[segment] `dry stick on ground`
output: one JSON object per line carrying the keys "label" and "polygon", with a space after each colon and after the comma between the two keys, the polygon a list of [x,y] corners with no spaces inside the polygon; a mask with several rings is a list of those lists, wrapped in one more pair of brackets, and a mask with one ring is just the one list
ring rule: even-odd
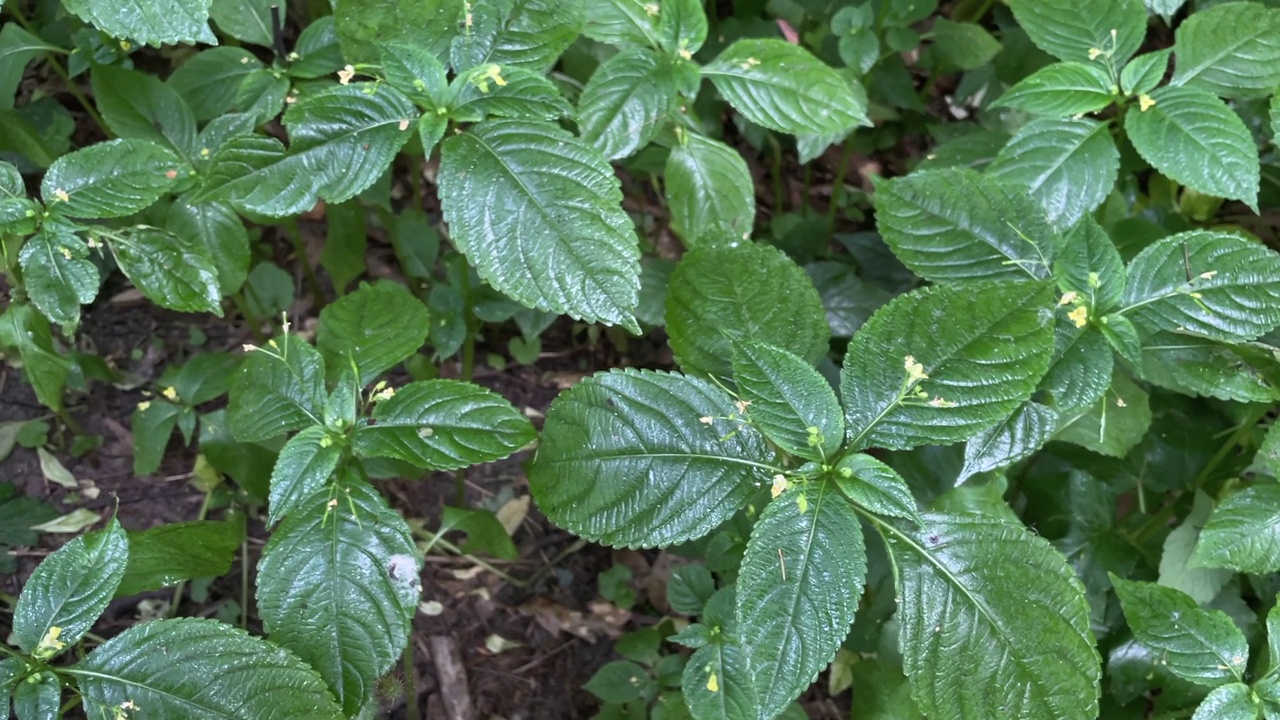
{"label": "dry stick on ground", "polygon": [[475,716],[470,694],[466,673],[456,641],[452,637],[436,635],[429,638],[429,642],[432,660],[440,687],[440,692],[446,714],[450,720],[474,720]]}

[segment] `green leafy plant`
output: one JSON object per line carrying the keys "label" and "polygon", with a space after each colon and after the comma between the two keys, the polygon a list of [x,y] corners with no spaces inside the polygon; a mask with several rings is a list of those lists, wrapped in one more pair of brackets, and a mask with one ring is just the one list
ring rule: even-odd
{"label": "green leafy plant", "polygon": [[[196,521],[127,534],[115,521],[55,551],[28,581],[14,611],[14,644],[0,672],[19,718],[58,717],[67,690],[91,717],[362,717],[373,711],[378,684],[404,650],[419,595],[420,539],[449,549],[514,557],[510,536],[490,514],[453,503],[432,535],[400,518],[371,480],[463,469],[538,444],[527,470],[533,496],[548,519],[587,539],[623,548],[670,547],[705,563],[677,569],[667,590],[674,617],[627,635],[585,688],[604,702],[601,717],[775,718],[803,716],[799,700],[824,669],[855,693],[853,718],[1003,718],[1174,717],[1269,718],[1280,711],[1276,666],[1280,434],[1270,423],[1280,392],[1280,258],[1272,210],[1280,203],[1280,11],[1273,2],[1094,0],[755,2],[580,0],[290,3],[66,0],[7,4],[0,36],[0,232],[5,288],[0,347],[63,427],[76,428],[69,400],[104,380],[132,384],[78,341],[82,315],[117,269],[144,298],[167,310],[237,318],[254,338],[242,353],[195,352],[157,376],[133,416],[136,474],[156,473],[175,432],[199,450],[194,476],[207,499]],[[550,407],[540,439],[523,412],[471,380],[481,339],[528,363],[560,314],[593,344],[663,326],[678,370],[603,369],[562,393]],[[265,640],[214,621],[163,618],[105,640],[88,635],[110,598],[223,574],[261,507],[270,536],[257,568],[256,611]],[[363,281],[370,238],[387,241],[403,283]],[[621,568],[598,577],[600,593],[623,607],[638,602]],[[49,68],[66,104],[22,81],[30,64]],[[325,220],[323,249],[310,254],[302,223]],[[442,379],[434,362],[458,355],[458,380]],[[87,639],[96,646],[72,660],[66,650]]]}

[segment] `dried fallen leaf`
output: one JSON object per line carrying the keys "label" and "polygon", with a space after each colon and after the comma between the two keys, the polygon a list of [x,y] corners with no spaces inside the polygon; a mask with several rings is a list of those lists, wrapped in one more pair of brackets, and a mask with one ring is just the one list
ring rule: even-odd
{"label": "dried fallen leaf", "polygon": [[527,516],[530,506],[531,496],[524,495],[506,502],[496,513],[497,518],[504,528],[509,536],[513,536]]}
{"label": "dried fallen leaf", "polygon": [[515,641],[509,640],[497,634],[491,634],[485,638],[485,648],[490,652],[496,655],[506,651],[523,647],[523,644]]}
{"label": "dried fallen leaf", "polygon": [[80,485],[75,478],[57,458],[43,448],[36,448],[42,473],[45,479],[66,488],[75,489]]}
{"label": "dried fallen leaf", "polygon": [[428,616],[435,617],[444,613],[444,605],[438,601],[433,600],[420,602],[418,606],[419,611]]}
{"label": "dried fallen leaf", "polygon": [[554,636],[563,631],[593,643],[600,636],[616,638],[621,635],[621,628],[630,618],[630,613],[619,609],[608,603],[593,603],[590,614],[574,610],[542,598],[535,599],[518,607],[518,611],[531,618]]}
{"label": "dried fallen leaf", "polygon": [[80,508],[47,522],[31,526],[30,529],[40,532],[67,534],[74,534],[98,522],[101,518],[98,514],[85,508]]}

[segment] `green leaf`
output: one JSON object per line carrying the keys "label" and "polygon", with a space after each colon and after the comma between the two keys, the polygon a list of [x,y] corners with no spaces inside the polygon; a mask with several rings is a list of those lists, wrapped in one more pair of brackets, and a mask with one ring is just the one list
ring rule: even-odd
{"label": "green leaf", "polygon": [[1198,10],[1178,26],[1173,50],[1176,57],[1176,69],[1170,83],[1175,86],[1195,86],[1221,96],[1233,98],[1256,98],[1271,95],[1280,84],[1280,8],[1269,8],[1255,2],[1233,2]]}
{"label": "green leaf", "polygon": [[1057,231],[1046,220],[1044,210],[1023,191],[1021,184],[980,174],[972,170],[956,168],[915,173],[876,184],[877,225],[882,236],[898,258],[914,272],[934,282],[991,278],[1047,278],[1060,241]]}
{"label": "green leaf", "polygon": [[360,0],[356,2],[340,2],[335,12],[336,33],[341,45],[341,54],[351,63],[371,63],[379,60],[378,44],[397,42],[415,46],[443,60],[463,18],[465,2],[461,0]]}
{"label": "green leaf", "polygon": [[[13,615],[13,641],[27,653],[35,653],[43,641],[62,643],[68,648],[74,646],[92,627],[107,607],[125,572],[128,554],[127,536],[117,521],[113,518],[103,530],[88,533],[67,543],[43,560],[24,585]],[[41,649],[50,657],[63,649],[62,645],[55,644]],[[55,627],[61,629],[53,635]]]}
{"label": "green leaf", "polygon": [[1045,445],[1052,437],[1057,428],[1059,417],[1057,411],[1035,402],[1027,402],[1002,421],[991,427],[983,430],[969,440],[965,448],[964,464],[957,479],[957,485],[977,474],[1005,468],[1030,456]]}
{"label": "green leaf", "polygon": [[682,690],[688,710],[696,718],[710,720],[756,720],[760,717],[759,704],[751,677],[749,654],[735,644],[722,642],[711,644],[697,650],[689,660],[682,674]]}
{"label": "green leaf", "polygon": [[[449,117],[456,122],[478,122],[489,117],[500,117],[529,120],[554,120],[575,114],[573,108],[564,98],[554,83],[543,75],[518,67],[505,67],[500,70],[505,84],[499,85],[488,76],[489,66],[481,66],[458,76],[452,84],[453,99],[449,104]],[[435,118],[442,122],[446,120],[437,114]],[[422,120],[427,121],[431,116],[426,115]]]}
{"label": "green leaf", "polygon": [[[1273,423],[1268,429],[1256,455],[1256,461],[1275,478],[1280,479],[1280,428],[1280,423]],[[1280,653],[1277,653],[1279,659]]]}
{"label": "green leaf", "polygon": [[1249,341],[1262,335],[1280,323],[1280,256],[1263,245],[1232,234],[1208,231],[1189,231],[1161,239],[1138,254],[1129,265],[1121,312],[1148,331],[1163,330],[1191,332],[1226,342]]}
{"label": "green leaf", "polygon": [[60,354],[53,344],[52,333],[48,320],[26,304],[13,303],[0,318],[0,346],[16,348],[22,361],[24,374],[41,404],[55,411],[60,411],[63,407],[62,392],[72,367],[70,360]]}
{"label": "green leaf", "polygon": [[1118,356],[1134,367],[1141,367],[1143,363],[1141,356],[1141,340],[1136,325],[1126,317],[1117,313],[1113,313],[1099,318],[1097,328]]}
{"label": "green leaf", "polygon": [[97,295],[100,283],[98,268],[88,258],[89,250],[85,243],[73,233],[73,226],[61,223],[45,222],[38,233],[25,242],[19,255],[26,291],[31,300],[51,322],[73,327],[79,324],[80,306],[92,302]]}
{"label": "green leaf", "polygon": [[30,525],[40,524],[55,518],[58,513],[53,507],[32,496],[23,495],[13,483],[2,483],[0,487],[0,545],[7,546],[27,545],[35,546],[39,539],[39,533],[30,529]]}
{"label": "green leaf", "polygon": [[[791,489],[768,504],[751,533],[737,583],[737,610],[739,633],[749,641],[751,670],[762,717],[774,717],[811,685],[819,672],[830,664],[852,624],[866,574],[866,558],[858,515],[833,487],[822,481]],[[800,503],[799,496],[808,498],[805,506]]]}
{"label": "green leaf", "polygon": [[159,468],[165,451],[182,409],[174,404],[159,400],[140,402],[131,415],[130,427],[134,440],[134,452],[133,473],[140,477],[154,474]]}
{"label": "green leaf", "polygon": [[430,106],[443,107],[448,87],[447,71],[438,57],[425,48],[405,42],[389,42],[377,44],[383,71],[388,82],[411,98],[430,100]]}
{"label": "green leaf", "polygon": [[211,0],[140,0],[124,3],[114,0],[64,0],[63,7],[110,35],[119,38],[126,38],[154,46],[179,43],[198,43],[216,44],[217,40],[207,25]]}
{"label": "green leaf", "polygon": [[704,565],[684,565],[673,569],[667,587],[668,602],[674,611],[691,616],[701,615],[705,606],[716,591],[715,582],[709,570]]}
{"label": "green leaf", "polygon": [[434,470],[452,470],[504,458],[536,439],[536,434],[529,420],[501,396],[477,385],[451,380],[431,380],[412,383],[397,390],[391,398],[378,403],[373,414],[373,422],[357,431],[352,440],[356,453],[364,457],[391,457]]}
{"label": "green leaf", "polygon": [[910,531],[878,524],[897,570],[899,640],[905,672],[912,681],[913,695],[923,715],[940,720],[1007,717],[1060,719],[1096,716],[1101,668],[1089,626],[1089,608],[1081,586],[1072,569],[1047,541],[1019,526],[988,517],[926,514],[923,529]]}
{"label": "green leaf", "polygon": [[1087,119],[1038,119],[1028,123],[1012,138],[988,168],[988,172],[996,177],[1022,185],[1043,208],[1050,223],[1061,228],[1073,226],[1102,203],[1115,185],[1121,158],[1106,124]]}
{"label": "green leaf", "polygon": [[61,714],[61,704],[62,688],[58,677],[52,673],[38,675],[29,680],[18,683],[13,692],[13,708],[16,716],[22,720],[57,720]]}
{"label": "green leaf", "polygon": [[702,47],[708,36],[708,19],[701,0],[668,0],[659,6],[658,15],[658,31],[660,44],[669,55],[687,58]]}
{"label": "green leaf", "polygon": [[128,563],[122,579],[115,593],[115,597],[125,597],[170,586],[184,580],[206,577],[219,577],[230,571],[231,565],[244,538],[243,522],[217,521],[195,521],[168,524],[137,532],[128,532]]}
{"label": "green leaf", "polygon": [[1092,217],[1086,216],[1066,233],[1061,251],[1055,261],[1054,272],[1061,290],[1065,293],[1075,292],[1086,306],[1090,317],[1100,317],[1120,305],[1126,282],[1126,274],[1122,258],[1108,234]]}
{"label": "green leaf", "polygon": [[670,151],[663,175],[665,180],[664,191],[670,211],[672,228],[690,248],[721,239],[747,240],[754,227],[756,210],[754,182],[745,161],[737,151],[722,142],[694,133],[683,133],[682,140]]}
{"label": "green leaf", "polygon": [[274,0],[211,0],[210,17],[222,32],[241,41],[271,48],[273,41],[271,6],[275,5],[279,6],[282,22],[287,11],[287,5],[281,5]]}
{"label": "green leaf", "polygon": [[247,75],[238,88],[233,105],[234,109],[253,118],[253,126],[262,125],[276,118],[284,107],[290,87],[288,78],[282,76],[276,71],[264,68],[255,70]]}
{"label": "green leaf", "polygon": [[1242,683],[1231,683],[1214,689],[1200,704],[1193,715],[1191,720],[1258,720],[1260,709],[1256,706],[1249,686]]}
{"label": "green leaf", "polygon": [[0,30],[0,109],[11,110],[14,106],[14,100],[26,68],[30,61],[43,56],[46,51],[57,49],[37,36],[25,30],[17,22],[7,22]]}
{"label": "green leaf", "polygon": [[846,456],[841,460],[833,477],[841,491],[852,501],[864,509],[882,516],[903,518],[919,525],[921,521],[914,498],[904,479],[891,467],[867,454],[857,453]]}
{"label": "green leaf", "polygon": [[471,6],[471,30],[454,39],[451,50],[451,58],[454,69],[460,71],[490,63],[502,66],[509,65],[526,68],[536,72],[546,72],[579,35],[585,22],[585,3],[581,0],[494,0]]}
{"label": "green leaf", "polygon": [[147,297],[160,306],[185,312],[209,312],[222,317],[217,271],[205,245],[195,238],[180,236],[161,228],[140,225],[123,234],[110,236],[109,245],[120,268],[135,286]]}
{"label": "green leaf", "polygon": [[64,673],[74,677],[89,715],[107,717],[127,701],[154,717],[179,717],[194,720],[336,720],[345,717],[317,672],[291,653],[241,630],[213,620],[184,618],[138,624],[109,640]]}
{"label": "green leaf", "polygon": [[263,441],[311,425],[322,425],[325,390],[324,383],[325,375],[323,358],[311,345],[293,335],[284,335],[265,346],[250,351],[231,384],[228,411],[228,419],[236,440],[243,442]]}
{"label": "green leaf", "polygon": [[835,261],[820,261],[806,266],[805,270],[819,293],[826,312],[827,321],[833,337],[844,338],[851,337],[879,307],[892,298],[892,294],[879,286],[863,280],[851,264]]}
{"label": "green leaf", "polygon": [[348,285],[366,271],[367,229],[366,211],[359,201],[354,200],[326,207],[327,234],[319,262],[328,274],[339,294],[345,293]]}
{"label": "green leaf", "polygon": [[193,112],[179,93],[153,75],[114,66],[96,65],[91,73],[92,88],[96,104],[111,131],[120,137],[152,141],[160,145],[166,145],[181,155],[193,154],[196,134],[196,122]]}
{"label": "green leaf", "polygon": [[1160,15],[1164,19],[1166,23],[1170,22],[1173,16],[1188,0],[1144,0],[1144,3],[1150,12]]}
{"label": "green leaf", "polygon": [[1173,180],[1207,195],[1240,200],[1256,211],[1260,172],[1256,146],[1248,129],[1238,115],[1208,91],[1195,87],[1163,87],[1152,92],[1149,99],[1155,102],[1143,110],[1127,112],[1125,119],[1125,130],[1138,153],[1159,172]]}
{"label": "green leaf", "polygon": [[1136,57],[1125,65],[1120,76],[1121,88],[1125,95],[1132,97],[1151,92],[1158,86],[1163,79],[1167,70],[1171,53],[1171,49],[1165,49],[1142,54]]}
{"label": "green leaf", "polygon": [[1146,34],[1147,14],[1141,0],[1010,0],[1009,4],[1019,25],[1037,46],[1062,60],[1071,61],[1095,61],[1096,51],[1103,53],[1096,62],[1109,59],[1116,65],[1121,65],[1138,50]]}
{"label": "green leaf", "polygon": [[273,525],[294,512],[317,492],[326,487],[343,454],[343,446],[330,435],[325,427],[315,425],[306,428],[291,438],[282,449],[272,471],[270,483],[268,526]]}
{"label": "green leaf", "polygon": [[483,553],[503,559],[513,560],[519,557],[519,553],[506,529],[493,512],[481,509],[471,510],[448,506],[444,506],[441,511],[441,524],[438,530],[440,534],[452,531],[466,532],[467,540],[458,546],[462,553],[469,554]]}
{"label": "green leaf", "polygon": [[1208,604],[1215,599],[1231,579],[1232,573],[1227,570],[1205,566],[1196,559],[1196,551],[1202,527],[1206,524],[1214,508],[1214,501],[1205,492],[1195,491],[1192,509],[1179,526],[1171,531],[1165,538],[1160,559],[1158,581],[1160,585],[1181,591],[1200,604]]}
{"label": "green leaf", "polygon": [[944,17],[939,17],[932,26],[932,39],[934,48],[939,55],[953,65],[963,70],[972,70],[988,63],[1001,49],[1000,42],[978,24],[965,22],[954,22]]}
{"label": "green leaf", "polygon": [[625,704],[641,698],[641,689],[653,682],[647,671],[636,663],[628,661],[611,661],[600,667],[582,687],[606,703]]}
{"label": "green leaf", "polygon": [[357,481],[343,486],[336,508],[329,503],[333,493],[322,491],[307,497],[271,536],[258,567],[257,603],[268,637],[292,651],[317,670],[340,700],[347,716],[355,716],[372,695],[377,682],[401,656],[422,589],[415,546],[405,521],[368,484]]}
{"label": "green leaf", "polygon": [[639,268],[637,240],[631,220],[621,208],[619,183],[610,166],[594,151],[551,123],[494,119],[444,140],[439,177],[441,206],[455,242],[488,283],[522,305],[557,313],[566,313],[583,320],[619,324],[638,333],[632,314],[637,302]]}
{"label": "green leaf", "polygon": [[618,54],[602,63],[588,81],[580,96],[578,109],[581,138],[609,160],[628,157],[647,145],[677,111],[678,87],[674,62],[646,48],[634,48]]}
{"label": "green leaf", "polygon": [[830,384],[808,361],[786,350],[757,342],[742,342],[732,346],[733,376],[742,400],[749,403],[745,414],[762,433],[789,454],[821,462],[836,455],[843,443],[845,430],[842,410]]}
{"label": "green leaf", "polygon": [[176,69],[165,82],[185,100],[198,121],[208,121],[232,109],[240,85],[251,72],[262,69],[263,65],[253,54],[244,48],[225,46],[204,50],[192,56]]}
{"label": "green leaf", "polygon": [[1155,385],[1186,394],[1242,402],[1274,402],[1280,399],[1280,365],[1273,350],[1267,346],[1245,345],[1232,345],[1194,336],[1172,333],[1160,333],[1143,343],[1140,373],[1143,379]]}
{"label": "green leaf", "polygon": [[429,328],[429,314],[426,306],[405,287],[397,283],[380,282],[374,285],[363,284],[355,291],[326,306],[321,312],[316,333],[316,345],[333,377],[353,362],[360,372],[359,384],[363,386],[410,356],[424,344]]}
{"label": "green leaf", "polygon": [[211,259],[217,278],[217,292],[219,297],[232,294],[243,286],[247,278],[250,260],[250,246],[249,235],[239,215],[227,204],[218,202],[192,203],[188,197],[183,197],[172,204],[165,215],[164,228],[174,236],[181,238],[199,248],[196,252]]}
{"label": "green leaf", "polygon": [[744,39],[731,44],[710,64],[702,68],[702,75],[710,80],[734,108],[754,123],[773,130],[794,135],[809,133],[836,133],[870,123],[866,114],[866,101],[854,89],[854,83],[820,61],[806,50],[779,39]]}
{"label": "green leaf", "polygon": [[1193,559],[1207,566],[1258,574],[1274,573],[1280,570],[1280,512],[1280,485],[1269,483],[1249,487],[1227,498],[1216,507],[1200,532]]}
{"label": "green leaf", "polygon": [[663,11],[660,5],[658,15],[649,13],[647,0],[607,0],[593,6],[582,32],[585,37],[614,46],[649,45],[657,46],[659,34],[657,24]]}
{"label": "green leaf", "polygon": [[1129,625],[1138,640],[1161,655],[1163,665],[1179,677],[1207,687],[1214,687],[1241,680],[1248,655],[1248,648],[1244,637],[1227,614],[1219,610],[1202,609],[1187,595],[1177,590],[1152,583],[1126,580],[1112,574],[1111,579]]}
{"label": "green leaf", "polygon": [[1053,349],[1052,296],[1046,283],[1000,282],[926,288],[901,296],[878,310],[851,340],[840,379],[851,448],[879,447],[905,450],[923,444],[946,444],[965,440],[1017,409],[1030,395],[1048,368]]}
{"label": "green leaf", "polygon": [[172,189],[183,172],[178,158],[172,152],[157,144],[142,140],[121,139],[96,144],[60,157],[49,169],[42,181],[41,193],[46,204],[63,216],[90,219],[123,217],[145,209]]}
{"label": "green leaf", "polygon": [[[731,347],[746,342],[757,342],[785,348],[813,365],[827,353],[829,332],[820,298],[806,274],[781,251],[771,246],[747,242],[730,245],[712,245],[696,248],[684,256],[670,277],[666,301],[666,319],[669,341],[678,363],[686,373],[725,377],[731,374]],[[750,278],[767,278],[766,282],[752,282]]]}
{"label": "green leaf", "polygon": [[1111,386],[1093,406],[1073,416],[1063,412],[1059,431],[1054,439],[1080,445],[1095,452],[1112,457],[1124,457],[1146,435],[1151,423],[1151,412],[1147,394],[1122,372],[1116,372],[1113,376]]}
{"label": "green leaf", "polygon": [[760,484],[767,482],[777,470],[770,466],[770,451],[756,430],[724,419],[736,412],[731,397],[707,381],[665,372],[626,370],[596,374],[558,396],[548,411],[537,453],[527,468],[531,490],[541,510],[556,524],[589,539],[617,546],[662,546],[701,537],[732,516]]}
{"label": "green leaf", "polygon": [[310,210],[320,198],[333,205],[352,198],[372,185],[386,170],[393,157],[410,137],[410,130],[419,113],[402,93],[387,84],[354,83],[335,86],[304,98],[290,106],[283,119],[292,140],[287,153],[261,156],[248,172],[233,169],[240,158],[238,146],[228,155],[229,144],[215,158],[215,175],[220,165],[231,164],[220,175],[227,180],[211,193],[212,199],[227,199],[240,211],[279,218]]}
{"label": "green leaf", "polygon": [[1114,82],[1106,69],[1097,63],[1075,62],[1061,62],[1047,65],[1021,80],[997,99],[993,107],[1009,107],[1033,114],[1064,118],[1097,112],[1109,106],[1116,100]]}

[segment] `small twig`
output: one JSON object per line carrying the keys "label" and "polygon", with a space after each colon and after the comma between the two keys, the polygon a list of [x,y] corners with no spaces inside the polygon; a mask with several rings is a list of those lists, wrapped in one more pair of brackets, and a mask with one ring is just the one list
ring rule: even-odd
{"label": "small twig", "polygon": [[471,720],[475,717],[466,672],[457,643],[452,637],[436,635],[428,638],[432,660],[440,687],[441,695],[448,717],[454,720]]}

